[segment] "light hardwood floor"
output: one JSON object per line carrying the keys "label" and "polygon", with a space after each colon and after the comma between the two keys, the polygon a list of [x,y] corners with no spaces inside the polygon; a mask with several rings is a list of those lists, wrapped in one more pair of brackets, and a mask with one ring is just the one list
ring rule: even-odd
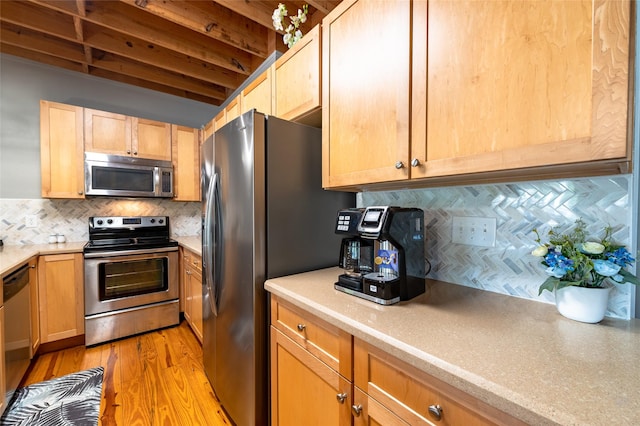
{"label": "light hardwood floor", "polygon": [[182,320],[181,325],[87,348],[80,346],[40,355],[25,378],[24,386],[101,365],[105,369],[99,423],[104,426],[119,425],[221,425],[228,426],[232,424],[221,408],[204,372],[202,358],[202,348],[186,322]]}

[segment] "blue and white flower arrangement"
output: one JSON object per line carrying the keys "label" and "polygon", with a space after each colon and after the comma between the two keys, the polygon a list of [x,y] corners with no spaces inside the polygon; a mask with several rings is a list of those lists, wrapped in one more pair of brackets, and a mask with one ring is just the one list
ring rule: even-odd
{"label": "blue and white flower arrangement", "polygon": [[544,258],[541,262],[549,276],[539,287],[539,296],[545,290],[551,291],[569,286],[574,286],[592,288],[604,288],[606,279],[618,284],[629,283],[639,285],[638,278],[624,269],[636,261],[626,248],[611,241],[612,228],[608,226],[604,228],[604,237],[599,241],[587,240],[586,233],[586,224],[581,218],[575,222],[575,226],[569,233],[561,234],[553,228],[548,232],[549,242],[543,244],[537,229],[532,230],[536,234],[538,246],[532,251],[532,256]]}

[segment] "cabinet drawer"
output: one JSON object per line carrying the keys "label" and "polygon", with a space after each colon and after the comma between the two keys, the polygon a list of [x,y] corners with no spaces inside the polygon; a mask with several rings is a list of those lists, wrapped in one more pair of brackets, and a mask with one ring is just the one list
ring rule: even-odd
{"label": "cabinet drawer", "polygon": [[[446,383],[429,375],[418,369],[356,338],[354,342],[354,384],[368,394],[370,405],[372,399],[381,404],[410,424],[425,425],[523,425],[526,424]],[[441,414],[440,420],[430,410],[435,411],[437,406]]]}
{"label": "cabinet drawer", "polygon": [[340,374],[351,381],[352,375],[351,367],[353,358],[352,345],[352,336],[327,322],[273,296],[271,300],[271,323],[276,328]]}
{"label": "cabinet drawer", "polygon": [[183,259],[185,268],[195,270],[201,273],[202,271],[201,265],[202,263],[201,256],[186,249],[184,249],[183,254]]}

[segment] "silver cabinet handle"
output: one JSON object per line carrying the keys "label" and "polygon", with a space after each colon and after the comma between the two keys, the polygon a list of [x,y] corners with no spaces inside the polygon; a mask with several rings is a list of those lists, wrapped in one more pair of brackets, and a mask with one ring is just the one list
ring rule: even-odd
{"label": "silver cabinet handle", "polygon": [[340,404],[344,404],[345,401],[347,397],[347,393],[338,393],[336,396],[338,401]]}
{"label": "silver cabinet handle", "polygon": [[355,417],[359,417],[362,411],[362,405],[358,404],[359,405],[352,405],[352,412]]}
{"label": "silver cabinet handle", "polygon": [[414,158],[411,162],[411,166],[414,167],[416,167],[420,165],[420,161],[416,158]]}
{"label": "silver cabinet handle", "polygon": [[438,421],[442,419],[442,407],[438,404],[434,405],[430,405],[428,408],[429,414],[430,412],[431,417]]}
{"label": "silver cabinet handle", "polygon": [[298,324],[297,327],[298,331],[302,332],[303,331],[306,329],[306,325],[304,324]]}
{"label": "silver cabinet handle", "polygon": [[404,163],[401,161],[397,161],[395,164],[395,168],[398,169],[402,169],[404,167]]}

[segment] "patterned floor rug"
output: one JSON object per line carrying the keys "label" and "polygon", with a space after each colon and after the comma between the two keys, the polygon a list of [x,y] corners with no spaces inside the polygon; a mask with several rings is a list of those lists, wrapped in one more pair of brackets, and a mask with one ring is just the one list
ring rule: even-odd
{"label": "patterned floor rug", "polygon": [[0,425],[15,426],[19,425],[40,426],[67,425],[80,426],[94,426],[98,424],[103,376],[104,371],[103,367],[98,367],[27,386],[17,390],[4,414],[0,420]]}

